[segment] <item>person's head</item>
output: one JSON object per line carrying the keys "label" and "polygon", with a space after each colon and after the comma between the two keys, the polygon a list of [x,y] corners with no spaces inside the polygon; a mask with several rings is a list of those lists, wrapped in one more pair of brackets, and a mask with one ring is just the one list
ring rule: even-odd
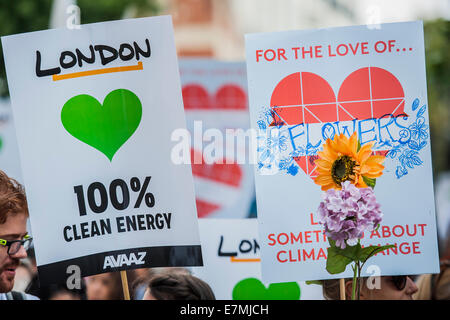
{"label": "person's head", "polygon": [[[369,278],[361,278],[360,300],[413,300],[413,295],[418,289],[413,280],[407,276],[382,276],[380,277],[374,277],[370,286],[367,282]],[[339,279],[334,279],[332,280],[328,280],[322,281],[323,285],[323,294],[326,299],[331,300],[340,300],[340,286]],[[351,299],[352,289],[352,279],[348,278],[345,281],[345,285],[346,299]]]}
{"label": "person's head", "polygon": [[28,246],[32,239],[30,239],[24,243],[22,240],[27,236],[26,226],[28,215],[28,208],[24,188],[16,181],[10,178],[2,171],[0,171],[0,293],[12,291],[16,270],[20,263],[20,259],[27,258],[26,248],[22,244]]}
{"label": "person's head", "polygon": [[113,272],[109,273],[104,273],[91,276],[86,278],[87,296],[88,300],[122,300],[123,298],[122,284],[119,272]]}
{"label": "person's head", "polygon": [[164,273],[154,276],[150,281],[148,287],[144,295],[143,300],[215,300],[215,296],[212,290],[208,284],[202,280],[189,274],[181,273]]}
{"label": "person's head", "polygon": [[66,284],[53,284],[45,286],[40,286],[39,291],[37,296],[42,300],[87,300],[86,293],[86,289],[85,282],[83,279],[80,283],[80,288],[69,289]]}
{"label": "person's head", "polygon": [[80,296],[70,291],[66,290],[62,290],[54,293],[48,300],[82,300]]}
{"label": "person's head", "polygon": [[130,294],[133,300],[142,300],[148,285],[149,280],[156,274],[155,270],[156,268],[142,268],[138,269],[134,269],[134,280],[128,280],[130,290]]}

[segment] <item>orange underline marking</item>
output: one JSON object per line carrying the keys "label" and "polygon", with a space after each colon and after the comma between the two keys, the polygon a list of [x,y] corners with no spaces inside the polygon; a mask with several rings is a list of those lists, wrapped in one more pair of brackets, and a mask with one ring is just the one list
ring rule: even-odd
{"label": "orange underline marking", "polygon": [[53,75],[52,77],[54,82],[55,81],[62,80],[81,77],[102,74],[120,72],[128,71],[143,70],[143,64],[141,60],[137,65],[128,66],[116,67],[107,68],[101,69],[91,70],[66,74],[60,75]]}
{"label": "orange underline marking", "polygon": [[231,256],[230,259],[231,262],[260,262],[261,260],[260,258],[248,259],[240,258],[236,258],[233,256]]}

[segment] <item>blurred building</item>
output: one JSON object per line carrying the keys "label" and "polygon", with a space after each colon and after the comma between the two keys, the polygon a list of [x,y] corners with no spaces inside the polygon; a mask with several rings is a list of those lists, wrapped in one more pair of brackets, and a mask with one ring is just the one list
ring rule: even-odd
{"label": "blurred building", "polygon": [[356,0],[208,0],[158,0],[162,8],[161,14],[171,14],[173,18],[176,43],[180,56],[189,57],[195,56],[212,57],[224,60],[243,60],[245,56],[245,45],[244,34],[248,33],[317,28],[364,24],[372,24],[423,19],[422,20],[439,18],[450,19],[450,0],[444,0],[370,0],[364,1]]}
{"label": "blurred building", "polygon": [[237,33],[233,23],[233,14],[230,1],[212,0],[160,0],[163,10],[162,14],[171,14],[173,19],[177,49],[180,56],[189,57],[197,56],[206,57],[212,57],[226,59],[242,59],[242,46],[241,35]]}

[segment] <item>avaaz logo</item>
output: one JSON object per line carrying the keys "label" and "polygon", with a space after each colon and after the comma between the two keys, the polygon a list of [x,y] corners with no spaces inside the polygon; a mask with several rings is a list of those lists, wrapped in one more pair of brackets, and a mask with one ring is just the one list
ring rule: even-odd
{"label": "avaaz logo", "polygon": [[104,261],[103,270],[107,269],[108,267],[110,268],[114,268],[121,267],[125,265],[127,266],[136,265],[141,265],[145,264],[145,260],[144,259],[147,253],[145,252],[137,252],[137,257],[135,253],[131,253],[128,255],[126,254],[122,254],[106,256]]}

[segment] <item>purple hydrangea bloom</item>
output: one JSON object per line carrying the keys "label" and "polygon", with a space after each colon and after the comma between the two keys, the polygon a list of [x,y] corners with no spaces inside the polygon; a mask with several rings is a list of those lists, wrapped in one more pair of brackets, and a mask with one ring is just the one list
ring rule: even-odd
{"label": "purple hydrangea bloom", "polygon": [[318,210],[320,220],[319,222],[325,226],[325,235],[336,242],[336,246],[345,249],[346,245],[353,246],[357,244],[365,231],[373,231],[380,223],[383,216],[381,212],[379,203],[376,200],[375,194],[371,188],[358,188],[349,181],[342,182],[342,190],[330,189],[323,194],[323,200],[320,204]]}

